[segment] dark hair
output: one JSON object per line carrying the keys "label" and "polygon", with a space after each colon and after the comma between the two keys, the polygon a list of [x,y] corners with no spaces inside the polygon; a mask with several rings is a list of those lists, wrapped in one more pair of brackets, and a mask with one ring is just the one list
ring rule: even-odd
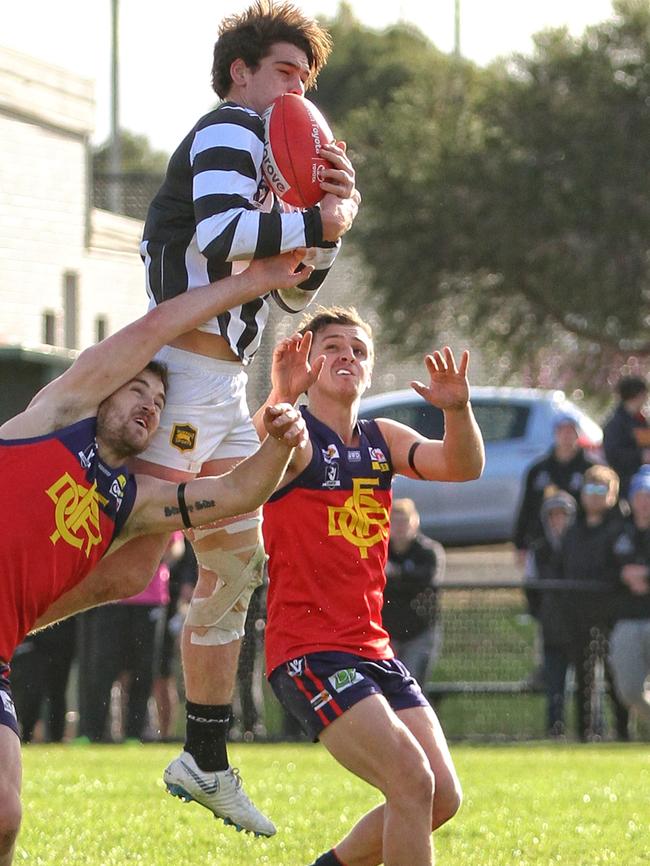
{"label": "dark hair", "polygon": [[276,3],[271,0],[257,0],[245,12],[225,18],[219,27],[219,36],[214,47],[212,74],[212,88],[222,98],[226,97],[232,85],[230,67],[236,59],[241,58],[250,69],[256,69],[263,58],[268,55],[273,45],[280,42],[292,43],[306,54],[311,72],[306,84],[307,88],[313,87],[320,71],[326,63],[332,47],[331,36],[315,20],[304,15],[298,8],[287,2]]}
{"label": "dark hair", "polygon": [[616,389],[622,401],[625,402],[636,397],[640,394],[648,391],[648,386],[645,380],[636,376],[627,376],[620,379],[616,387]]}
{"label": "dark hair", "polygon": [[361,328],[373,340],[373,334],[371,325],[362,319],[355,307],[341,307],[337,306],[327,307],[317,307],[316,313],[303,318],[298,329],[299,333],[303,334],[307,331],[311,331],[314,336],[322,329],[332,324],[337,324],[345,326],[355,326]]}
{"label": "dark hair", "polygon": [[145,366],[144,370],[149,371],[158,376],[162,383],[165,393],[167,393],[169,382],[168,368],[167,364],[156,360],[152,360]]}

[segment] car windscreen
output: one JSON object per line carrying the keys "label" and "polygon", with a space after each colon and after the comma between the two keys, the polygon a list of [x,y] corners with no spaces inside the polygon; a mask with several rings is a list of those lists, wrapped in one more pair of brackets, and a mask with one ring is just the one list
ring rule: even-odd
{"label": "car windscreen", "polygon": [[[530,411],[528,406],[508,403],[482,402],[478,400],[471,403],[485,442],[493,442],[524,437]],[[371,411],[367,409],[361,411],[360,417],[382,417],[392,419],[415,429],[422,435],[431,439],[441,439],[444,434],[444,417],[441,410],[423,401],[418,400],[384,406]]]}

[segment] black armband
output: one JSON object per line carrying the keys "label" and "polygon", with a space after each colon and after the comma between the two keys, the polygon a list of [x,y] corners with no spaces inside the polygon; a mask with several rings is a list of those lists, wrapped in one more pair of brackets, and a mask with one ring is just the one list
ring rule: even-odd
{"label": "black armband", "polygon": [[185,499],[185,492],[186,482],[183,482],[178,485],[177,492],[178,504],[184,527],[188,529],[192,527]]}
{"label": "black armband", "polygon": [[417,449],[421,443],[416,441],[417,442],[413,442],[409,449],[407,458],[409,467],[413,471],[416,476],[422,480],[426,480],[423,475],[419,472],[415,466],[414,461],[414,455]]}

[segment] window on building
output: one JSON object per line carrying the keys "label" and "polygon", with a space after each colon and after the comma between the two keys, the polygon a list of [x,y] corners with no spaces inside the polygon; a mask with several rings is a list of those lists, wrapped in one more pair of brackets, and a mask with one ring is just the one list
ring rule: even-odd
{"label": "window on building", "polygon": [[42,342],[46,345],[56,345],[55,334],[56,318],[54,312],[45,310],[43,313],[42,322]]}
{"label": "window on building", "polygon": [[108,331],[108,324],[106,316],[100,315],[96,317],[95,324],[95,336],[96,342],[100,342],[106,338]]}
{"label": "window on building", "polygon": [[64,338],[65,346],[72,349],[77,348],[78,342],[79,275],[75,272],[69,271],[64,273],[63,283],[64,321]]}

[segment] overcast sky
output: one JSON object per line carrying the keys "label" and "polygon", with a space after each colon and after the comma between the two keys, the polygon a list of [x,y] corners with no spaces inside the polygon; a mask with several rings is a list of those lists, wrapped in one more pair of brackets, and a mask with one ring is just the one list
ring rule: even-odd
{"label": "overcast sky", "polygon": [[[215,97],[210,88],[211,55],[219,20],[225,15],[246,8],[247,1],[215,2],[211,0],[185,0],[181,4],[164,0],[120,0],[120,47],[121,69],[120,103],[122,128],[147,135],[153,146],[170,152],[201,115],[213,105]],[[108,137],[110,118],[110,0],[17,0],[3,4],[0,44],[61,66],[95,81],[97,103],[95,141],[100,143]],[[611,0],[461,0],[461,48],[464,55],[483,65],[499,55],[530,51],[532,34],[547,27],[566,26],[577,36],[588,26],[612,16]],[[368,26],[382,28],[401,17],[416,24],[443,51],[452,51],[454,31],[454,0],[351,0],[355,15]],[[334,16],[338,3],[321,0],[297,0],[297,4],[309,14]]]}

